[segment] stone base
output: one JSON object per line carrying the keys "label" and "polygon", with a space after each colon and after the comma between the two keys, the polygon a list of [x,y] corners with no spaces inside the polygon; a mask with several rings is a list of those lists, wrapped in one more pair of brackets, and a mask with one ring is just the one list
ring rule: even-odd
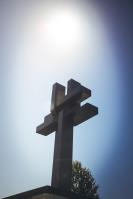
{"label": "stone base", "polygon": [[45,193],[37,196],[33,196],[32,199],[68,199],[68,197],[60,196],[53,194],[52,194]]}
{"label": "stone base", "polygon": [[85,199],[85,197],[83,198],[80,196],[71,192],[65,192],[62,190],[60,190],[50,186],[47,186],[43,187],[35,189],[25,192],[11,196],[4,198],[2,199]]}

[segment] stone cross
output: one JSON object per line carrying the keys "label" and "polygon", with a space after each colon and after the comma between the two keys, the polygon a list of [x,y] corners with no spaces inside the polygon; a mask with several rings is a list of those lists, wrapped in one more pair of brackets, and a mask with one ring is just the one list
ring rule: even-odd
{"label": "stone cross", "polygon": [[52,179],[51,186],[66,191],[70,191],[71,184],[72,166],[72,162],[73,140],[73,127],[81,123],[98,114],[98,108],[88,103],[81,106],[81,102],[85,100],[91,96],[91,90],[83,86],[78,82],[70,78],[67,85],[67,94],[65,94],[65,87],[59,83],[55,83],[53,86],[51,104],[51,108],[50,113],[44,119],[44,123],[43,123],[37,127],[36,132],[46,136],[55,131],[56,131],[55,138],[54,155],[53,164]]}

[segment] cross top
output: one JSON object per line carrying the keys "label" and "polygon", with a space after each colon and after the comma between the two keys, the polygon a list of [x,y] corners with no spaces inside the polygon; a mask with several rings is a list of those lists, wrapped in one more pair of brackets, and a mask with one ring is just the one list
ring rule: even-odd
{"label": "cross top", "polygon": [[38,133],[46,136],[55,131],[56,131],[55,139],[54,156],[53,164],[52,181],[51,185],[54,187],[67,191],[69,191],[71,186],[72,159],[73,137],[73,127],[81,123],[98,114],[98,108],[88,103],[86,103],[82,107],[80,103],[85,100],[89,97],[91,96],[91,90],[83,86],[78,82],[72,79],[71,78],[68,82],[67,87],[67,94],[65,94],[65,87],[59,83],[55,83],[53,86],[51,104],[50,114],[46,115],[44,119],[44,123],[43,123],[37,127],[36,132]]}

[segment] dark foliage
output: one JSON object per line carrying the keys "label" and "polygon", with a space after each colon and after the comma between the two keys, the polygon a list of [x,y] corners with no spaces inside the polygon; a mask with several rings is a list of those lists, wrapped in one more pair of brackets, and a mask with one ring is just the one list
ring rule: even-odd
{"label": "dark foliage", "polygon": [[100,199],[97,191],[98,189],[98,184],[97,186],[95,180],[91,174],[92,173],[88,170],[90,169],[83,168],[81,163],[77,161],[74,161],[72,167],[72,182],[71,191],[82,196],[83,197],[87,197],[89,199]]}

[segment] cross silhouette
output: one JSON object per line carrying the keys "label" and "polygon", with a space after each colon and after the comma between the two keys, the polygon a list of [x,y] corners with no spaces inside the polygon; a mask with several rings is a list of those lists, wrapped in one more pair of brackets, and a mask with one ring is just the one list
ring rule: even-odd
{"label": "cross silhouette", "polygon": [[71,184],[72,166],[72,160],[73,138],[73,127],[81,123],[98,114],[98,108],[88,103],[81,106],[81,102],[85,100],[91,96],[91,90],[83,86],[78,82],[70,78],[67,85],[67,93],[65,96],[65,87],[57,82],[53,85],[50,114],[44,117],[44,122],[36,128],[36,132],[46,136],[55,131],[56,131],[55,137],[54,156],[53,163],[52,180],[51,184],[52,186],[61,190],[70,191]]}

